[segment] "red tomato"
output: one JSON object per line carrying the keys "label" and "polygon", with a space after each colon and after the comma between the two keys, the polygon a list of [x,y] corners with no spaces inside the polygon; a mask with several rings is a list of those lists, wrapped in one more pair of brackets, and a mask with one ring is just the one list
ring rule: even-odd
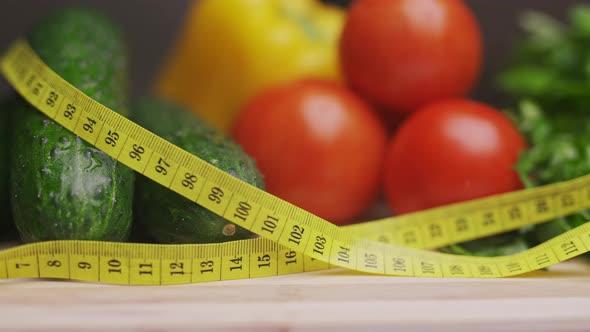
{"label": "red tomato", "polygon": [[387,139],[384,127],[370,107],[358,97],[344,87],[332,82],[316,80],[300,80],[269,89],[254,97],[241,112],[232,134],[234,138],[255,161],[265,178],[267,191],[320,217],[337,224],[347,223],[357,217],[372,203],[379,191],[381,170]]}
{"label": "red tomato", "polygon": [[411,115],[389,143],[384,172],[386,196],[391,207],[395,213],[401,214],[495,194],[521,189],[522,184],[514,168],[520,151],[525,148],[525,140],[509,119],[495,109],[480,103],[466,100],[446,100],[431,104]]}
{"label": "red tomato", "polygon": [[397,112],[411,112],[427,103],[442,99],[462,96],[468,92],[479,75],[482,53],[481,36],[476,20],[462,0],[356,0],[350,8],[340,42],[340,56],[344,75],[351,87],[366,98]]}

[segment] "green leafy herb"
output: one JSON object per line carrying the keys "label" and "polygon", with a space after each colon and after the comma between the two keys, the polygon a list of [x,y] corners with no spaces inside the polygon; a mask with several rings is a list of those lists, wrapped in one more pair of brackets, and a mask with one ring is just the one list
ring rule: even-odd
{"label": "green leafy herb", "polygon": [[520,41],[517,47],[515,56],[510,65],[498,76],[502,88],[518,99],[524,98],[531,99],[540,104],[543,109],[549,112],[571,112],[572,110],[587,109],[590,101],[590,6],[580,5],[570,8],[569,24],[565,24],[545,14],[537,12],[527,12],[522,16],[521,25],[526,33],[524,39]]}
{"label": "green leafy herb", "polygon": [[[521,156],[516,168],[527,188],[568,180],[590,173],[590,6],[580,5],[570,8],[568,21],[564,23],[542,13],[530,12],[524,15],[521,23],[527,34],[519,46],[513,63],[499,75],[500,86],[515,99],[520,101],[516,112],[511,114],[523,134],[527,137],[530,147]],[[538,244],[584,223],[590,220],[590,209],[531,228],[524,235],[531,245]]]}
{"label": "green leafy herb", "polygon": [[442,248],[440,250],[443,252],[459,255],[478,256],[484,256],[488,257],[509,255],[523,251],[529,248],[529,244],[520,231],[515,231],[475,240]]}

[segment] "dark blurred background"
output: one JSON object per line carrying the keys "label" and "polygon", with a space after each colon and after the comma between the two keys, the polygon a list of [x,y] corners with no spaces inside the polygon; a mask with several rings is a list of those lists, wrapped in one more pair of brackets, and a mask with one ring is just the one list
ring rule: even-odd
{"label": "dark blurred background", "polygon": [[[45,1],[13,0],[2,0],[0,26],[0,50],[4,51],[12,40],[23,34],[37,19],[53,9],[68,5],[83,5],[101,9],[118,21],[125,31],[130,45],[132,61],[131,65],[132,91],[134,95],[145,93],[149,87],[155,73],[182,22],[190,1],[186,0],[165,1],[161,0],[92,0],[82,1],[60,0]],[[518,17],[525,9],[533,9],[549,13],[561,19],[565,17],[569,6],[581,3],[590,4],[589,0],[464,0],[472,9],[478,20],[484,37],[485,53],[484,71],[472,95],[476,99],[502,106],[502,96],[495,87],[493,80],[494,74],[508,59],[513,41],[521,34],[518,24]],[[6,82],[0,80],[0,97],[6,95],[10,90]],[[345,7],[351,0],[325,0],[324,2],[336,3]]]}

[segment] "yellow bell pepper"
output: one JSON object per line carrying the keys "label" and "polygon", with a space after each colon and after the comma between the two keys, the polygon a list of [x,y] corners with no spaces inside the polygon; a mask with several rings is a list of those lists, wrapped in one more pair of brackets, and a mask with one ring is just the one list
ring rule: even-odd
{"label": "yellow bell pepper", "polygon": [[316,0],[197,0],[192,4],[179,35],[163,65],[155,82],[154,93],[186,106],[211,125],[228,133],[240,109],[248,99],[266,87],[271,85],[306,76],[337,80],[341,80],[337,46],[345,17],[344,9],[323,4]]}

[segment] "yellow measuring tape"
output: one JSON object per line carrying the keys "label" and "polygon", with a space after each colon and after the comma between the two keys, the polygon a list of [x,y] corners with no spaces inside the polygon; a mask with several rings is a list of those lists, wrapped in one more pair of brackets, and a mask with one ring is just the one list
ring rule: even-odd
{"label": "yellow measuring tape", "polygon": [[[400,216],[343,227],[336,226],[306,211],[233,177],[157,136],[95,101],[65,81],[44,64],[26,42],[22,40],[16,42],[1,59],[1,70],[8,81],[26,100],[47,116],[125,165],[217,214],[261,236],[257,239],[211,244],[166,245],[85,241],[53,241],[22,245],[0,252],[0,279],[15,278],[56,278],[120,284],[145,285],[176,284],[273,276],[337,267],[382,275],[434,277],[503,277],[521,274],[549,266],[587,252],[590,247],[590,224],[585,224],[529,250],[515,255],[489,258],[451,255],[427,250],[520,228],[528,224],[539,223],[590,208],[590,176],[534,189],[509,193]],[[182,185],[186,174],[196,175],[197,183],[189,187]],[[109,131],[120,135],[116,144],[107,140]],[[167,172],[156,172],[161,159],[166,160]],[[142,158],[133,158],[138,147],[142,147]],[[69,111],[73,107],[79,111],[73,114]],[[244,214],[243,206],[251,207]]]}

